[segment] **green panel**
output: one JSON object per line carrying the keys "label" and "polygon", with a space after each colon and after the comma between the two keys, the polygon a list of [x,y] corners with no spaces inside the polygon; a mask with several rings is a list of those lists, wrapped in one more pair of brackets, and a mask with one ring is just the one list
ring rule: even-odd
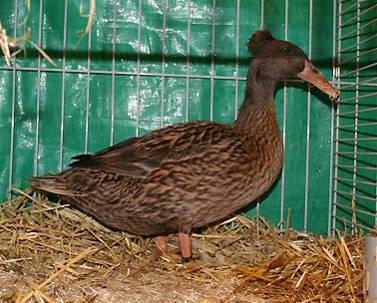
{"label": "green panel", "polygon": [[[88,63],[86,59],[88,52],[90,34],[83,36],[79,33],[86,27],[87,18],[83,16],[88,10],[85,4],[83,7],[83,14],[81,15],[75,3],[69,0],[67,8],[67,18],[66,23],[71,25],[67,27],[66,36],[66,45],[67,49],[66,54],[66,67],[73,69],[82,69],[87,66]],[[57,29],[61,30],[55,34],[59,35],[56,43],[64,43],[64,30],[60,31],[64,28],[64,1],[60,1],[58,5],[59,13],[46,13],[46,18],[50,17],[56,14],[59,18],[60,25],[54,26]],[[98,51],[98,44],[95,39],[91,40],[91,60],[95,61],[97,67],[101,60],[101,49]],[[48,5],[45,9],[55,9],[52,7],[50,8],[51,2],[47,0],[46,5]],[[105,41],[103,34],[101,37],[102,41]],[[59,55],[61,59],[63,54],[61,51]],[[59,60],[59,65],[63,64],[62,60]],[[96,35],[92,35],[93,38],[97,37]],[[103,16],[103,11],[101,11],[101,16]],[[58,49],[62,49],[61,45]],[[52,20],[48,21],[57,22]]]}
{"label": "green panel", "polygon": [[11,89],[13,81],[13,73],[9,71],[0,71],[0,89],[2,93],[0,95],[0,131],[1,129],[0,139],[0,200],[4,200],[6,197],[8,192],[7,191],[9,183],[10,164],[11,158],[10,154],[11,150],[11,137],[12,129],[11,125],[12,107],[12,101],[13,93]]}
{"label": "green panel", "polygon": [[216,71],[216,75],[225,76],[234,76],[235,71],[236,41],[236,27],[235,27],[237,18],[236,9],[236,3],[231,1],[221,0],[216,2],[216,23],[215,36],[217,42],[215,48],[216,59],[215,57]]}
{"label": "green panel", "polygon": [[[163,14],[162,16],[163,8],[163,1],[160,1],[159,4],[146,1],[142,1],[141,10],[142,17],[141,19],[142,25],[140,34],[141,52],[147,56],[141,56],[140,72],[161,72],[162,44],[162,36]],[[133,43],[137,42],[137,39],[131,42]],[[138,0],[133,2],[138,3]],[[139,25],[137,21],[136,26]]]}
{"label": "green panel", "polygon": [[[68,164],[71,158],[79,152],[84,153],[86,148],[87,111],[87,103],[86,96],[87,88],[86,88],[88,77],[78,74],[65,74],[64,122],[63,144],[64,143],[63,163]],[[94,85],[92,81],[90,85]]]}
{"label": "green panel", "polygon": [[[286,150],[285,167],[286,175],[285,198],[286,202],[284,207],[291,209],[291,219],[294,227],[300,229],[304,229],[304,214],[305,208],[304,204],[305,198],[306,172],[306,152],[307,144],[306,140],[307,128],[308,98],[306,90],[307,85],[300,85],[300,87],[289,89],[287,101],[287,109],[286,118],[287,122],[286,139]],[[309,46],[309,26],[310,22],[309,15],[309,6],[302,6],[302,1],[298,0],[290,0],[289,5],[288,29],[296,28],[300,23],[300,30],[288,30],[288,39],[294,39],[295,43],[301,46],[304,51],[308,54]],[[299,188],[303,190],[298,191],[290,190],[293,188]],[[313,104],[316,101],[312,100]]]}
{"label": "green panel", "polygon": [[[139,119],[138,121],[139,125],[138,129],[139,131],[139,135],[143,135],[147,133],[151,130],[156,129],[160,127],[161,107],[161,79],[158,77],[140,77],[139,84],[139,98],[138,103]],[[176,109],[181,113],[187,109],[181,107]]]}
{"label": "green panel", "polygon": [[21,73],[17,73],[16,88],[16,97],[14,126],[13,165],[13,170],[12,183],[15,187],[22,188],[26,186],[25,180],[33,173],[34,164],[35,144],[34,144],[36,128],[36,90],[34,89],[37,79],[37,74],[29,72],[25,72]]}
{"label": "green panel", "polygon": [[[180,73],[178,74],[186,73],[186,66],[187,58],[186,60],[187,48],[187,31],[188,27],[187,18],[188,6],[185,2],[178,0],[169,0],[167,6],[166,27],[167,25],[165,46],[166,52],[166,72],[169,73]],[[162,23],[158,26],[162,29]]]}
{"label": "green panel", "polygon": [[[180,79],[168,77],[165,82],[165,93],[163,103],[163,111],[157,107],[155,112],[161,115],[156,117],[156,124],[153,128],[159,128],[162,115],[163,118],[163,125],[169,125],[186,121],[186,113],[191,111],[192,104],[189,103],[190,99],[188,99],[186,84],[186,79]],[[157,95],[160,99],[156,107],[161,104],[161,94]],[[191,95],[191,88],[189,85],[189,92]]]}
{"label": "green panel", "polygon": [[[195,2],[191,2],[191,11],[195,12],[190,19],[190,66],[189,72],[192,74],[198,74],[209,75],[211,66],[210,63],[211,56],[212,26],[212,4],[209,0],[207,3]],[[222,5],[219,2],[218,5]],[[216,38],[216,32],[215,34],[215,40]]]}
{"label": "green panel", "polygon": [[189,102],[190,106],[189,115],[189,120],[195,121],[196,120],[210,120],[211,114],[211,105],[209,101],[211,97],[210,88],[211,84],[211,80],[207,80],[203,81],[202,79],[191,79],[190,82],[190,97]]}
{"label": "green panel", "polygon": [[136,132],[137,106],[136,78],[137,77],[131,76],[115,76],[114,105],[114,143],[120,142],[126,138],[135,136]]}
{"label": "green panel", "polygon": [[[235,102],[235,92],[234,81],[226,80],[216,80],[214,84],[214,102],[213,107],[214,117],[214,121],[226,123],[233,123],[235,115],[235,110],[234,106]],[[226,98],[223,97],[226,96]]]}
{"label": "green panel", "polygon": [[[310,159],[308,177],[309,175],[308,198],[308,214],[307,229],[314,232],[321,232],[326,230],[328,223],[325,219],[329,211],[329,192],[330,180],[329,180],[331,155],[330,151],[331,141],[331,106],[326,96],[313,89],[312,91],[310,113],[310,147],[309,151]],[[333,41],[331,24],[333,15],[333,2],[325,0],[313,1],[312,46],[312,61],[321,71],[327,79],[331,79],[332,73],[331,67],[333,59],[332,56],[332,47]],[[318,220],[318,214],[321,214],[321,220]],[[329,38],[324,40],[324,36]]]}
{"label": "green panel", "polygon": [[111,123],[112,103],[111,99],[112,93],[112,78],[108,75],[92,75],[90,79],[90,99],[89,120],[88,131],[89,129],[88,142],[88,152],[94,152],[104,148],[111,144]]}
{"label": "green panel", "polygon": [[[45,1],[44,0],[42,10],[43,8],[42,23],[45,26],[42,26],[42,43],[41,47],[51,56],[58,67],[62,67],[63,46],[64,30],[64,13],[65,9],[64,5],[64,1],[60,1],[56,2],[52,1]],[[42,57],[42,66],[47,67],[51,67],[51,64]],[[39,15],[35,14],[29,18],[37,19]],[[85,43],[83,43],[82,50],[85,46]],[[69,51],[67,51],[67,56],[69,56]],[[33,57],[33,61],[37,60]],[[72,61],[72,65],[75,66],[73,62]],[[31,5],[35,7],[35,4]]]}
{"label": "green panel", "polygon": [[[60,162],[60,153],[61,131],[60,127],[61,123],[62,97],[62,75],[57,73],[41,73],[40,92],[40,116],[39,135],[38,150],[39,150],[38,157],[38,168],[37,173],[41,175],[58,171]],[[82,123],[82,121],[77,121],[77,123]]]}
{"label": "green panel", "polygon": [[[118,2],[115,6],[118,12],[116,21],[118,25],[116,28],[116,51],[115,56],[117,64],[116,65],[116,70],[120,71],[131,72],[135,72],[137,69],[137,64],[135,64],[137,57],[138,25],[138,1],[132,0],[122,1],[122,6]],[[159,58],[155,58],[155,60],[160,60],[160,56]],[[142,56],[149,55],[143,53]]]}
{"label": "green panel", "polygon": [[[57,64],[57,70],[43,70],[17,71],[15,85],[15,109],[14,130],[12,125],[13,72],[5,69],[5,62],[1,58],[0,105],[0,125],[2,130],[0,144],[0,200],[5,200],[8,186],[11,148],[14,148],[13,157],[12,183],[18,186],[27,186],[26,180],[36,171],[38,175],[54,173],[67,166],[72,156],[86,151],[93,152],[137,134],[142,135],[160,127],[189,120],[212,120],[231,124],[235,117],[243,98],[246,75],[250,59],[245,45],[253,32],[261,27],[261,0],[235,1],[216,0],[215,10],[212,0],[194,0],[190,2],[181,0],[157,1],[97,1],[96,16],[89,36],[80,37],[77,32],[85,28],[88,3],[84,1],[83,14],[80,13],[80,1],[42,1],[42,19],[39,20],[39,1],[32,1],[29,22],[33,41],[37,42],[40,25],[42,46]],[[305,84],[289,84],[286,90],[287,110],[284,114],[285,91],[282,84],[276,94],[276,109],[281,130],[286,136],[285,171],[284,189],[280,179],[260,206],[260,212],[275,224],[281,221],[281,211],[286,216],[288,207],[292,212],[292,225],[300,230],[305,228],[305,190],[307,186],[307,229],[318,232],[327,232],[330,156],[330,121],[331,109],[326,98],[313,88],[310,106],[309,152],[308,173],[306,169],[308,94]],[[312,46],[313,61],[328,78],[331,74],[332,48],[332,1],[313,1]],[[288,38],[305,50],[309,50],[310,30],[310,1],[288,0]],[[276,38],[285,39],[285,0],[264,0],[264,26],[272,31]],[[9,33],[13,31],[14,4],[6,1],[0,12],[0,20]],[[38,53],[29,46],[27,56],[20,56],[16,63],[25,67],[39,67]],[[25,14],[25,3],[18,0],[19,13],[18,25]],[[41,57],[41,68],[52,68],[51,64]],[[255,214],[255,204],[247,209],[249,215]],[[12,130],[15,136],[14,147],[10,144]],[[21,35],[25,29],[19,28],[17,32]],[[287,123],[283,130],[284,115]],[[242,79],[236,79],[237,73]]]}

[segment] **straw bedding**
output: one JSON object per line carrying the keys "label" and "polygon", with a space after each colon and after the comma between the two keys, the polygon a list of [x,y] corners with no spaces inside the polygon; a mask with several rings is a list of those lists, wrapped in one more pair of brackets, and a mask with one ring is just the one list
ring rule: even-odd
{"label": "straw bedding", "polygon": [[[339,233],[337,239],[325,239],[291,230],[280,230],[272,227],[261,218],[251,220],[242,216],[237,216],[223,223],[193,235],[193,250],[201,259],[186,265],[176,264],[160,255],[152,240],[108,230],[83,214],[64,205],[52,203],[40,196],[30,196],[21,192],[19,197],[0,206],[0,302],[198,302],[202,303],[223,302],[362,302],[363,294],[362,283],[363,275],[362,236],[347,237]],[[174,250],[175,237],[169,235],[169,242]]]}

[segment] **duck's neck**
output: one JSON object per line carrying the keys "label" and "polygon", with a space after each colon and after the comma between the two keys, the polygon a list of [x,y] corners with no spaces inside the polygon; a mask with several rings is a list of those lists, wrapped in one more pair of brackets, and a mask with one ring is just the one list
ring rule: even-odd
{"label": "duck's neck", "polygon": [[262,131],[266,132],[267,131],[266,127],[272,129],[276,132],[277,125],[274,101],[274,93],[277,83],[276,81],[271,80],[259,81],[254,77],[249,76],[248,78],[244,101],[242,105],[237,119],[234,125],[238,128],[246,131],[250,134],[254,134]]}

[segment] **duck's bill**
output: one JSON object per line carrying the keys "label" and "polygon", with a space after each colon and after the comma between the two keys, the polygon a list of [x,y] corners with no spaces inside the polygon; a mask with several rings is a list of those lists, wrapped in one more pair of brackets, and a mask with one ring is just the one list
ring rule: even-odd
{"label": "duck's bill", "polygon": [[339,96],[339,91],[335,88],[323,77],[309,60],[305,60],[305,67],[303,71],[297,74],[297,76],[303,80],[308,82],[312,84],[322,91],[323,92],[327,94],[334,103],[337,103]]}

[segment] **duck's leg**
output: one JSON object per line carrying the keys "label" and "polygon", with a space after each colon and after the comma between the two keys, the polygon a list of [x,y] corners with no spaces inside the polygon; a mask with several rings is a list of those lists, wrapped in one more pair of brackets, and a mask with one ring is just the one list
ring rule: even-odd
{"label": "duck's leg", "polygon": [[162,252],[163,255],[167,257],[177,261],[182,260],[182,258],[180,255],[169,251],[167,243],[166,237],[162,236],[157,236],[159,237],[155,237],[154,240],[158,249]]}
{"label": "duck's leg", "polygon": [[163,255],[167,257],[182,263],[189,262],[192,260],[191,238],[190,234],[184,233],[178,233],[178,237],[179,247],[181,254],[174,253],[169,251],[167,243],[166,237],[162,236],[155,237],[154,240],[158,249],[162,252]]}
{"label": "duck's leg", "polygon": [[192,259],[191,237],[190,235],[191,234],[180,232],[178,234],[179,245],[181,253],[181,257],[182,262],[190,262]]}

